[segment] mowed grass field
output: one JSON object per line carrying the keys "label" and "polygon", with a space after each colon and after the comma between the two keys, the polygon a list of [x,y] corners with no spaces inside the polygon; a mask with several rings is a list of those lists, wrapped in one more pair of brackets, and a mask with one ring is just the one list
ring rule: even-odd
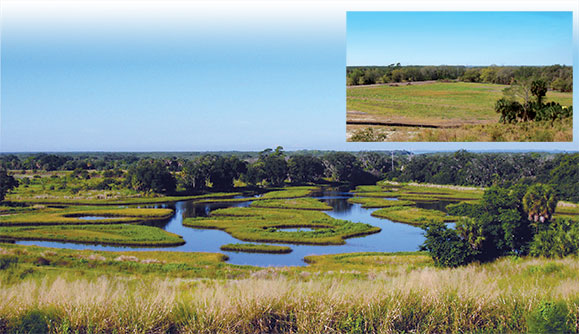
{"label": "mowed grass field", "polygon": [[[442,122],[451,125],[491,123],[498,121],[499,116],[494,110],[494,105],[497,100],[502,97],[502,91],[509,86],[507,85],[455,82],[451,83],[436,82],[431,84],[390,86],[386,85],[364,87],[358,86],[347,89],[347,110],[351,111],[383,116],[391,116],[393,122],[416,121],[438,125]],[[565,93],[550,91],[547,94],[546,101],[554,101],[566,106],[572,106],[572,93]]]}

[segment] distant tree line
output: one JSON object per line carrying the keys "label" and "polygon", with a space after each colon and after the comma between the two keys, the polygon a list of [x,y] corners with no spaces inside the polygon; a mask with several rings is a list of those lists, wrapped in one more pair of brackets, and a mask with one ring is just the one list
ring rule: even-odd
{"label": "distant tree line", "polygon": [[[65,157],[61,155],[38,155],[21,160],[15,155],[0,155],[0,165],[7,170],[29,169],[30,164],[41,170],[68,170],[72,160],[81,165],[73,170],[73,174],[80,178],[89,179],[92,175],[86,168],[103,168],[101,174],[105,179],[100,187],[107,188],[114,178],[124,177],[126,186],[133,189],[165,193],[171,193],[179,189],[189,192],[198,192],[210,189],[231,189],[237,179],[252,187],[279,186],[286,184],[301,184],[321,182],[332,182],[356,184],[370,184],[382,179],[399,181],[470,186],[482,186],[543,183],[551,185],[560,199],[579,202],[579,153],[562,154],[516,153],[474,153],[463,151],[452,153],[413,154],[403,151],[391,152],[328,152],[316,155],[306,151],[287,153],[280,147],[258,152],[248,158],[231,155],[205,154],[192,159],[174,158],[159,159],[126,157],[113,160],[103,158],[92,160],[89,165],[84,159]],[[57,161],[61,164],[52,164],[46,161]]]}
{"label": "distant tree line", "polygon": [[385,66],[347,66],[347,85],[362,85],[434,80],[457,80],[465,82],[475,82],[501,84],[512,84],[515,80],[534,78],[543,80],[550,89],[566,92],[571,92],[573,88],[572,71],[572,66],[559,65],[543,66],[495,66],[495,65],[480,67],[452,66],[402,66],[398,63]]}

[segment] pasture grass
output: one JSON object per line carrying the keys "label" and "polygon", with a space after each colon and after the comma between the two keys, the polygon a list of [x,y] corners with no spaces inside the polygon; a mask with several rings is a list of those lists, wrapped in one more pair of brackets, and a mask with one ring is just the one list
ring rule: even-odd
{"label": "pasture grass", "polygon": [[408,206],[397,206],[389,207],[376,210],[370,215],[380,218],[385,218],[397,222],[420,226],[433,220],[447,223],[457,221],[459,217],[455,216],[449,216],[444,212],[436,210],[419,208]]}
{"label": "pasture grass", "polygon": [[[579,327],[579,260],[574,257],[552,260],[532,258],[503,258],[491,263],[448,269],[434,268],[426,255],[418,253],[411,254],[355,253],[313,258],[310,266],[303,268],[267,268],[263,269],[228,266],[209,255],[192,254],[190,258],[205,259],[195,268],[226,266],[233,275],[241,273],[245,275],[233,280],[174,278],[166,275],[124,275],[123,271],[146,267],[159,270],[170,263],[145,263],[141,261],[115,261],[111,255],[99,255],[106,259],[82,260],[95,266],[80,277],[77,270],[48,270],[52,265],[42,266],[20,263],[0,272],[0,328],[5,332],[14,332],[22,328],[23,319],[30,319],[36,311],[51,333],[284,333],[520,333],[528,332],[530,315],[540,308],[546,301],[564,304],[563,322],[568,332],[576,334]],[[108,271],[101,275],[101,268],[119,268],[119,272]],[[201,269],[212,275],[212,269]]]}
{"label": "pasture grass", "polygon": [[[302,244],[317,244],[321,245],[338,244],[345,244],[344,239],[352,237],[370,234],[379,232],[381,229],[368,224],[351,222],[332,218],[325,213],[314,210],[278,209],[260,208],[245,208],[233,207],[213,211],[210,217],[187,218],[183,222],[184,226],[199,228],[211,228],[223,230],[239,240],[254,242],[270,242]],[[280,228],[301,228],[315,228],[315,231],[298,231],[294,232],[284,231],[279,231]]]}
{"label": "pasture grass", "polygon": [[[17,214],[4,215],[0,216],[0,226],[21,225],[44,225],[67,224],[80,224],[84,225],[91,224],[106,224],[129,223],[134,223],[146,220],[157,220],[169,218],[173,213],[172,209],[113,208],[101,207],[72,207],[58,208],[44,207],[40,206],[34,212],[25,212]],[[106,219],[90,220],[80,219],[86,216],[91,216],[106,217]]]}
{"label": "pasture grass", "polygon": [[113,225],[84,225],[64,226],[60,225],[52,226],[32,226],[0,227],[0,239],[11,240],[29,240],[52,241],[83,243],[136,246],[177,246],[185,243],[181,237],[175,234],[168,232],[156,227],[140,225],[117,224]]}
{"label": "pasture grass", "polygon": [[248,253],[262,253],[283,254],[292,252],[292,248],[285,246],[281,246],[262,244],[245,244],[238,243],[234,244],[227,244],[220,247],[221,251],[245,252]]}
{"label": "pasture grass", "polygon": [[250,207],[263,208],[291,209],[310,210],[332,210],[332,207],[316,199],[307,197],[305,198],[277,199],[273,200],[256,200],[251,203]]}
{"label": "pasture grass", "polygon": [[[445,83],[439,82],[425,85],[405,85],[393,87],[385,85],[366,87],[357,87],[347,90],[347,110],[359,111],[379,115],[386,115],[401,120],[412,120],[438,122],[442,120],[455,123],[474,122],[481,122],[493,123],[498,121],[499,116],[494,110],[494,105],[497,100],[502,97],[502,90],[508,87],[507,85],[458,82],[454,83]],[[558,102],[566,106],[572,105],[572,93],[564,93],[549,91],[546,97],[546,101]]]}

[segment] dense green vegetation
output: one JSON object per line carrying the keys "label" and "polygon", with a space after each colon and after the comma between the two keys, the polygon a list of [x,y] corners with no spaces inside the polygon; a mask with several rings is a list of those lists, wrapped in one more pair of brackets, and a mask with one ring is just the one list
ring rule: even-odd
{"label": "dense green vegetation", "polygon": [[227,244],[220,247],[221,250],[226,251],[240,252],[257,253],[272,253],[276,254],[277,253],[281,254],[285,253],[289,253],[293,250],[289,247],[285,246],[279,246],[263,244],[243,244],[237,243],[235,244]]}
{"label": "dense green vegetation", "polygon": [[494,65],[483,67],[449,66],[402,66],[398,63],[385,66],[348,66],[346,71],[347,79],[347,85],[362,85],[433,80],[458,80],[466,82],[479,82],[508,85],[518,78],[538,77],[545,81],[551,89],[566,92],[572,91],[573,82],[572,77],[572,67],[563,65],[541,66],[498,66]]}
{"label": "dense green vegetation", "polygon": [[[499,120],[500,123],[512,123],[534,121],[550,122],[552,126],[556,120],[565,119],[567,118],[572,119],[573,115],[572,106],[563,106],[559,103],[553,102],[543,103],[548,90],[546,82],[540,79],[533,80],[530,78],[526,79],[521,79],[515,82],[503,91],[503,97],[495,102],[495,112],[502,114]],[[535,101],[531,100],[534,96]]]}
{"label": "dense green vegetation", "polygon": [[84,225],[64,226],[60,225],[46,226],[29,226],[7,227],[0,227],[0,239],[9,240],[33,240],[58,241],[82,243],[103,244],[135,246],[177,246],[185,243],[180,236],[165,231],[159,228],[149,226],[139,225],[116,224],[112,225],[92,225]]}
{"label": "dense green vegetation", "polygon": [[579,231],[576,227],[577,222],[561,220],[552,221],[557,205],[556,192],[549,186],[538,184],[527,186],[523,184],[516,184],[509,187],[492,186],[486,190],[481,201],[474,203],[462,203],[448,206],[448,213],[467,217],[458,221],[455,229],[450,229],[436,221],[425,227],[426,239],[423,248],[431,253],[436,264],[447,266],[463,265],[475,261],[491,261],[501,256],[512,255],[525,255],[531,253],[538,256],[566,256],[577,252],[576,242],[579,238]]}
{"label": "dense green vegetation", "polygon": [[[213,211],[210,217],[188,218],[183,221],[183,225],[198,228],[214,228],[223,230],[236,238],[244,241],[326,245],[333,244],[345,244],[343,239],[380,232],[380,228],[362,223],[356,223],[332,218],[325,213],[313,210],[276,209],[254,208],[243,208],[233,207]],[[280,230],[285,228],[313,228],[313,231],[295,231],[291,232]]]}

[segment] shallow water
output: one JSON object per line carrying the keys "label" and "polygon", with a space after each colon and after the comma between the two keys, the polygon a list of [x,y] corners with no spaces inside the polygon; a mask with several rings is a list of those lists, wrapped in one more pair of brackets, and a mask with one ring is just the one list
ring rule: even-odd
{"label": "shallow water", "polygon": [[[92,245],[56,242],[30,241],[18,241],[19,244],[61,248],[116,251],[135,250],[181,251],[186,252],[218,252],[227,254],[230,258],[228,262],[234,264],[265,266],[272,266],[305,265],[303,258],[308,255],[316,255],[355,252],[382,252],[415,251],[424,240],[422,229],[409,225],[392,222],[387,219],[372,217],[371,213],[377,209],[363,209],[360,204],[350,204],[346,200],[353,195],[350,193],[329,189],[312,196],[332,206],[333,210],[325,212],[334,218],[366,223],[379,227],[383,230],[379,233],[361,237],[346,239],[346,244],[342,245],[319,246],[309,245],[289,245],[294,250],[288,254],[272,254],[225,252],[218,249],[221,245],[232,243],[245,243],[220,230],[198,229],[182,226],[182,220],[187,217],[207,217],[211,211],[221,208],[232,207],[247,207],[252,201],[237,203],[213,203],[197,204],[191,201],[184,201],[173,204],[154,205],[148,207],[158,207],[173,208],[176,212],[170,219],[160,222],[151,222],[147,224],[160,227],[168,231],[182,236],[186,242],[184,245],[175,247],[149,248],[140,248],[99,245]],[[276,245],[286,245],[288,244],[272,244]]]}

